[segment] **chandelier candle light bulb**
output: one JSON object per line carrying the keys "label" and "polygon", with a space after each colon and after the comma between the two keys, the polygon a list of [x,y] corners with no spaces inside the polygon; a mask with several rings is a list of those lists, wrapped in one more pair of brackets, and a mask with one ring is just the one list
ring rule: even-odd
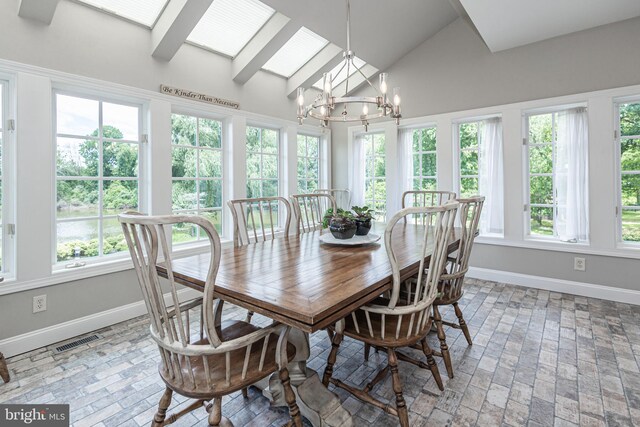
{"label": "chandelier candle light bulb", "polygon": [[[343,54],[344,62],[334,76],[330,73],[324,73],[322,83],[322,93],[318,94],[313,102],[304,106],[304,88],[298,88],[298,95],[297,118],[301,125],[307,117],[311,117],[320,121],[322,126],[326,127],[332,121],[351,122],[360,121],[366,130],[370,121],[390,115],[399,125],[401,116],[399,88],[394,88],[392,103],[388,98],[388,73],[379,74],[379,88],[375,87],[354,60],[355,52],[351,50],[350,25],[350,1],[346,0],[347,24],[347,46]],[[361,80],[376,92],[375,96],[349,96],[350,89],[354,89],[353,84],[353,78],[357,73]],[[335,77],[346,74],[346,79],[337,87],[344,88],[344,95],[333,95]],[[357,111],[356,106],[351,104],[362,104],[361,115]]]}

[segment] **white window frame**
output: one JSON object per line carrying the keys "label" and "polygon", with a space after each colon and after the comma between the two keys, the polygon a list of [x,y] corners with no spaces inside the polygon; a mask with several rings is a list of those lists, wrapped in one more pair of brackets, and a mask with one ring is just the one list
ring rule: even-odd
{"label": "white window frame", "polygon": [[[571,109],[580,107],[587,108],[587,103],[577,103],[568,105],[559,105],[535,109],[523,110],[523,196],[525,204],[523,211],[524,239],[528,241],[557,242],[569,245],[585,245],[589,243],[587,239],[574,242],[561,241],[558,237],[556,231],[556,217],[558,209],[557,202],[556,173],[557,127],[557,114]],[[550,176],[552,179],[553,202],[551,205],[545,204],[532,204],[531,199],[530,178],[532,175],[530,172],[530,145],[537,146],[551,145],[553,158],[552,161],[552,173],[536,173],[532,176]],[[549,143],[542,143],[530,144],[529,139],[529,118],[532,116],[543,115],[552,113],[552,141]],[[553,225],[554,231],[552,236],[535,234],[531,233],[531,207],[544,207],[551,208],[553,213]]]}
{"label": "white window frame", "polygon": [[[195,212],[196,215],[200,215],[204,212],[212,212],[219,211],[221,216],[220,234],[221,238],[224,237],[227,218],[225,212],[225,208],[227,199],[226,188],[226,167],[225,163],[226,149],[226,145],[224,119],[194,112],[173,111],[170,116],[179,115],[191,117],[196,119],[196,146],[182,145],[175,145],[171,142],[171,158],[173,155],[173,151],[176,147],[195,150],[197,154],[196,159],[196,177],[173,177],[171,171],[171,182],[176,181],[192,181],[196,182],[197,193],[199,196],[199,185],[201,181],[219,181],[221,186],[221,205],[219,209],[215,208],[200,208],[200,201],[198,197],[196,209],[173,209],[173,184],[171,194],[171,212],[174,214],[185,214]],[[199,128],[201,119],[216,121],[220,123],[220,148],[202,147],[199,143]],[[221,176],[218,178],[200,177],[200,153],[204,150],[216,151],[220,153],[221,163]],[[198,227],[198,237],[193,241],[177,243],[180,247],[202,243],[203,239],[201,235],[201,231]]]}
{"label": "white window frame", "polygon": [[[15,80],[12,76],[0,74],[0,85],[2,89],[2,96],[0,100],[2,104],[2,114],[0,118],[0,137],[2,144],[0,148],[2,155],[2,198],[1,202],[2,216],[1,224],[2,240],[2,267],[0,274],[3,280],[16,278],[15,270],[16,244],[16,223],[15,204],[16,200],[15,169],[15,104],[14,100],[15,86]],[[13,127],[9,128],[10,123]]]}
{"label": "white window frame", "polygon": [[[296,191],[301,192],[299,185],[299,181],[305,181],[308,188],[308,182],[313,180],[308,177],[306,166],[305,169],[305,175],[302,179],[298,174],[297,162],[301,159],[307,160],[312,159],[317,160],[317,185],[316,189],[322,188],[322,152],[323,138],[319,135],[314,135],[303,132],[298,132],[296,138],[296,167],[295,171],[296,179]],[[318,144],[317,156],[313,157],[309,156],[308,149],[308,139],[310,138],[316,139]],[[297,146],[299,137],[305,137],[305,155],[301,157],[298,153]]]}
{"label": "white window frame", "polygon": [[[277,171],[277,186],[278,192],[276,196],[282,196],[286,194],[283,179],[284,165],[287,163],[284,161],[283,146],[282,142],[284,130],[282,128],[261,124],[251,123],[247,123],[244,136],[245,140],[245,146],[246,152],[244,161],[246,166],[247,164],[249,154],[256,154],[260,156],[260,161],[261,165],[260,172],[260,178],[250,178],[247,173],[245,188],[248,189],[249,183],[252,181],[272,181],[273,179],[264,178],[262,164],[264,155],[274,156],[274,154],[261,151],[255,152],[250,152],[247,148],[247,134],[249,128],[256,128],[261,130],[260,135],[260,141],[262,141],[262,130],[270,130],[275,131],[277,135],[276,139],[277,149],[276,157]],[[263,194],[259,197],[265,197]]]}
{"label": "white window frame", "polygon": [[[480,159],[480,137],[479,133],[480,131],[478,128],[477,141],[478,141],[477,148],[467,148],[463,149],[461,146],[460,131],[460,126],[466,124],[477,123],[481,123],[483,120],[494,117],[499,117],[497,115],[489,116],[467,118],[452,122],[453,127],[454,147],[455,176],[454,181],[455,191],[458,197],[462,197],[461,191],[462,187],[461,179],[466,178],[473,178],[477,179],[479,189],[480,177],[480,169],[479,165]],[[478,153],[478,174],[474,175],[462,175],[461,166],[461,157],[463,152],[472,152],[475,151]]]}
{"label": "white window frame", "polygon": [[[369,157],[373,158],[372,165],[375,172],[375,159],[381,157],[383,158],[385,166],[385,176],[384,178],[386,187],[385,192],[384,206],[385,206],[383,223],[388,219],[388,212],[389,208],[388,203],[388,194],[390,189],[387,180],[387,147],[386,134],[384,130],[375,131],[359,134],[358,137],[362,137],[365,139],[364,144],[365,171],[364,187],[365,193],[364,204],[372,209],[376,210],[376,202],[378,201],[375,197],[375,190],[374,190],[372,199],[368,199],[366,199],[366,190],[368,181],[375,181],[381,177],[376,177],[374,172],[370,177],[366,168],[367,163],[366,144],[371,144],[371,151],[373,155]],[[384,156],[376,155],[375,152],[375,143],[374,139],[375,135],[381,135],[384,139],[384,144],[385,152]],[[371,200],[372,203],[368,203],[368,200]]]}
{"label": "white window frame", "polygon": [[[54,87],[52,94],[52,141],[54,145],[53,168],[52,232],[51,263],[54,272],[106,263],[121,259],[126,259],[130,256],[126,251],[110,254],[103,254],[103,232],[101,224],[103,220],[118,217],[114,215],[103,215],[102,208],[102,202],[104,191],[103,182],[111,179],[103,177],[103,145],[105,141],[101,134],[96,138],[99,142],[99,174],[94,177],[61,177],[57,175],[57,137],[81,139],[80,135],[57,134],[57,96],[62,95],[99,101],[99,130],[103,130],[102,103],[111,103],[138,108],[138,142],[124,139],[117,141],[125,143],[138,143],[138,176],[124,180],[138,180],[138,211],[144,213],[148,211],[148,195],[150,190],[147,177],[147,162],[148,155],[147,126],[145,118],[147,114],[147,105],[138,101],[108,94],[97,93],[90,90],[59,89]],[[57,261],[57,226],[59,222],[71,222],[84,220],[97,220],[99,225],[98,233],[99,247],[99,254],[94,257],[81,258],[81,262],[75,266],[72,261]],[[76,218],[60,221],[57,217],[57,184],[58,180],[94,180],[98,182],[100,211],[98,215],[84,218]]]}
{"label": "white window frame", "polygon": [[622,162],[621,143],[622,139],[637,139],[640,143],[640,135],[636,135],[631,137],[621,135],[620,116],[620,106],[623,104],[640,104],[640,97],[630,97],[632,98],[614,99],[614,127],[615,175],[616,205],[615,209],[616,217],[616,222],[615,226],[616,232],[616,245],[621,248],[627,248],[640,249],[640,242],[624,241],[622,234],[622,218],[623,210],[640,210],[640,207],[631,209],[622,205],[622,175],[639,175],[640,171],[622,171],[621,160]]}
{"label": "white window frame", "polygon": [[[420,175],[414,175],[415,167],[414,163],[414,169],[411,171],[412,175],[412,189],[416,191],[415,184],[415,180],[418,179],[422,180],[427,179],[431,179],[435,181],[435,188],[432,190],[438,190],[438,165],[437,142],[437,124],[433,124],[429,125],[409,128],[412,132],[412,139],[415,132],[421,132],[433,129],[435,134],[436,144],[435,148],[432,150],[423,151],[421,143],[420,146],[420,150],[417,152],[413,151],[413,144],[412,147],[412,156],[418,155],[420,160]],[[431,155],[429,154],[435,155],[435,165],[436,163],[435,175],[429,176],[422,175],[423,168],[422,165],[423,159],[423,155]],[[415,162],[415,156],[414,159]]]}

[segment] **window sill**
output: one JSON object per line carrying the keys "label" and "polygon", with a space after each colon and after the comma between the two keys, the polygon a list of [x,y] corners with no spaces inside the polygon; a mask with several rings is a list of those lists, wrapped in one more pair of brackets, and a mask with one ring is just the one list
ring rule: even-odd
{"label": "window sill", "polygon": [[589,243],[584,242],[572,243],[540,239],[528,239],[520,241],[506,240],[507,239],[485,236],[480,236],[475,240],[478,244],[487,245],[513,247],[527,249],[574,253],[578,254],[635,259],[640,259],[640,246],[631,245],[620,246],[610,249],[601,249],[592,247]]}
{"label": "window sill", "polygon": [[[105,260],[99,262],[89,263],[85,266],[69,269],[64,268],[64,263],[58,266],[54,266],[51,275],[46,277],[24,281],[17,280],[15,277],[7,278],[0,284],[0,295],[6,295],[55,285],[94,277],[133,269],[133,265],[128,255],[126,256],[119,256],[115,259]],[[208,242],[198,242],[196,243],[182,245],[175,247],[173,253],[176,258],[180,258],[202,253],[209,252]],[[223,247],[230,247],[234,244],[231,240],[225,240],[221,242]]]}

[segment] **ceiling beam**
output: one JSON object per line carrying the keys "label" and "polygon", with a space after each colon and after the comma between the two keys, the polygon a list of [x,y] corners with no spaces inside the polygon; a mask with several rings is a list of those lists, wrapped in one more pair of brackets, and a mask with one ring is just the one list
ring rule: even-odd
{"label": "ceiling beam", "polygon": [[330,43],[287,80],[287,96],[292,99],[295,98],[297,89],[299,87],[309,88],[322,77],[322,74],[329,71],[343,59],[343,52],[342,48]]}
{"label": "ceiling beam", "polygon": [[32,19],[49,25],[51,22],[55,12],[59,0],[20,0],[18,15],[23,18]]}
{"label": "ceiling beam", "polygon": [[[348,95],[352,93],[365,85],[366,85],[366,81],[360,73],[356,72],[352,76],[348,78],[349,84],[349,90],[347,94]],[[362,73],[369,79],[373,76],[377,74],[379,70],[371,65],[365,64],[361,69]],[[345,94],[346,84],[346,80],[332,90],[333,96],[342,96]],[[377,82],[375,81],[370,82],[377,88]]]}
{"label": "ceiling beam", "polygon": [[152,31],[152,56],[169,62],[174,56],[200,20],[211,4],[214,0],[174,0],[169,2]]}
{"label": "ceiling beam", "polygon": [[260,30],[249,42],[232,61],[232,76],[234,81],[241,84],[245,83],[291,38],[300,27],[300,25],[295,23],[283,14],[276,12],[265,24]]}

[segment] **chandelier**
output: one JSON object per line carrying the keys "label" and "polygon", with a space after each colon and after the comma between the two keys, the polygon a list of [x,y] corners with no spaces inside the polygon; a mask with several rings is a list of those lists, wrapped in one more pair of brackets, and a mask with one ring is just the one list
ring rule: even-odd
{"label": "chandelier", "polygon": [[[320,121],[323,127],[328,126],[330,122],[361,122],[366,131],[370,121],[386,117],[392,117],[399,125],[401,116],[400,107],[400,93],[399,88],[393,88],[391,102],[388,98],[388,73],[379,73],[379,88],[375,87],[358,66],[354,63],[355,53],[351,50],[350,39],[350,2],[347,0],[347,32],[346,49],[343,53],[343,64],[333,77],[330,73],[323,73],[322,82],[322,93],[317,95],[313,102],[305,106],[304,89],[300,86],[297,90],[297,118],[301,125],[306,117],[311,117]],[[359,73],[367,84],[376,91],[376,96],[347,96],[349,92],[349,79]],[[345,90],[341,96],[335,96],[332,91],[335,78],[344,70],[346,71]]]}

